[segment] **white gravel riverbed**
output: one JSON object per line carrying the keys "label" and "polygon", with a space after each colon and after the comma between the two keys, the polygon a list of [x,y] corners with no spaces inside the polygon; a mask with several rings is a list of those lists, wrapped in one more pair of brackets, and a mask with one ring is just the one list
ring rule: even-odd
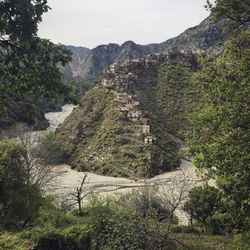
{"label": "white gravel riverbed", "polygon": [[[201,179],[196,176],[195,171],[195,166],[189,161],[183,159],[182,161],[181,168],[175,171],[165,173],[154,177],[148,180],[139,180],[135,181],[124,178],[119,178],[99,175],[91,173],[87,173],[87,180],[85,186],[87,189],[91,189],[100,194],[103,195],[113,194],[117,192],[127,192],[131,191],[136,188],[143,186],[147,183],[149,185],[159,185],[160,189],[164,192],[171,190],[177,190],[179,185],[182,183],[184,178],[189,180],[189,184],[192,184],[187,187],[188,189],[195,185],[201,183]],[[63,164],[65,165],[60,165],[54,166],[54,171],[63,172],[63,174],[57,177],[53,186],[53,192],[60,196],[64,196],[75,190],[79,187],[84,174],[83,172],[78,172],[71,169],[69,165]],[[74,107],[73,105],[66,105],[62,107],[62,112],[51,112],[46,114],[45,117],[49,120],[50,126],[47,130],[55,130],[66,118],[72,111]],[[178,217],[181,224],[187,224],[188,220],[184,213],[180,209],[175,212]]]}

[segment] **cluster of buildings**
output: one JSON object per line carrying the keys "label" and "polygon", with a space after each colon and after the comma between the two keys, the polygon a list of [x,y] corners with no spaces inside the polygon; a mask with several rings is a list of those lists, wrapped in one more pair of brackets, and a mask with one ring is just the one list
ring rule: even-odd
{"label": "cluster of buildings", "polygon": [[186,56],[190,58],[195,54],[201,54],[205,53],[201,50],[191,50],[180,50],[182,51],[174,50],[163,53],[157,53],[148,55],[145,57],[126,61],[121,65],[116,62],[111,65],[109,69],[104,69],[103,71],[104,77],[102,81],[102,85],[107,89],[111,89],[119,91],[123,91],[130,90],[133,83],[138,82],[138,77],[137,73],[144,69],[144,70],[149,68],[159,63],[165,62],[169,61],[174,58]]}
{"label": "cluster of buildings", "polygon": [[137,95],[127,94],[129,93],[123,92],[117,92],[116,95],[115,102],[116,100],[116,106],[115,111],[121,113],[130,120],[130,121],[135,122],[135,128],[139,134],[145,135],[144,136],[144,142],[147,144],[152,144],[156,142],[156,138],[155,137],[151,135],[150,126],[150,119],[144,117],[144,114],[142,109],[140,100]]}
{"label": "cluster of buildings", "polygon": [[190,57],[193,53],[202,54],[202,51],[193,51],[189,50],[177,51],[172,50],[174,51],[163,53],[157,53],[149,55],[143,58],[129,60],[120,65],[117,63],[113,63],[110,68],[103,71],[104,76],[101,83],[105,91],[112,91],[117,94],[115,99],[116,103],[115,111],[121,113],[126,117],[132,122],[135,122],[135,127],[138,133],[142,134],[144,138],[144,142],[147,144],[152,144],[156,142],[156,138],[151,135],[150,126],[150,120],[146,118],[143,111],[141,106],[141,102],[137,95],[133,94],[128,94],[133,92],[132,89],[133,85],[138,82],[138,75],[141,71],[149,68],[157,64],[168,61],[179,56],[186,56]]}
{"label": "cluster of buildings", "polygon": [[149,55],[144,58],[135,59],[127,61],[121,65],[117,63],[112,64],[109,69],[103,71],[104,76],[102,80],[102,84],[103,88],[107,91],[112,91],[116,94],[115,101],[116,104],[115,111],[120,113],[130,121],[135,123],[134,127],[139,134],[143,135],[144,140],[145,144],[154,144],[157,139],[151,134],[151,130],[150,119],[146,118],[141,106],[141,102],[140,98],[136,95],[132,93],[132,86],[138,81],[138,77],[137,72],[139,72],[143,69],[148,68],[161,62],[168,60],[170,56],[168,53],[164,54],[157,53],[155,54]]}

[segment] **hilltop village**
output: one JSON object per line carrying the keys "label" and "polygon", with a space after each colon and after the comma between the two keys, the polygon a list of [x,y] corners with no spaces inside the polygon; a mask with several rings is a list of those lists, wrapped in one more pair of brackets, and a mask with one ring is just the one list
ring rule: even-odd
{"label": "hilltop village", "polygon": [[194,53],[198,54],[202,54],[202,51],[192,51],[190,50],[186,51],[182,50],[184,51],[179,51],[162,53],[158,53],[149,55],[143,58],[129,60],[122,64],[114,63],[107,69],[103,70],[103,77],[101,83],[104,91],[112,91],[115,95],[115,111],[121,114],[126,117],[130,121],[136,123],[135,127],[138,131],[138,133],[142,134],[144,139],[144,144],[153,144],[157,142],[157,138],[151,134],[151,120],[145,117],[145,113],[142,106],[140,98],[135,94],[131,91],[134,84],[138,84],[140,80],[137,71],[139,74],[142,70],[146,70],[160,63],[166,62],[170,60],[174,57],[182,56],[186,56],[190,57]]}
{"label": "hilltop village", "polygon": [[[90,169],[98,173],[107,174],[114,176],[126,176],[147,177],[178,168],[180,165],[180,161],[178,153],[178,144],[170,137],[168,128],[171,123],[171,118],[166,117],[162,107],[158,106],[158,99],[170,104],[166,109],[172,113],[176,113],[176,109],[181,109],[182,102],[178,107],[177,102],[173,102],[174,98],[168,99],[158,93],[163,85],[168,87],[160,93],[167,93],[171,90],[174,94],[178,92],[178,98],[186,104],[182,91],[186,90],[177,79],[178,90],[175,86],[168,86],[168,81],[161,82],[161,67],[165,69],[170,65],[180,65],[180,69],[184,64],[191,68],[197,61],[195,55],[190,51],[169,51],[171,52],[153,54],[149,55],[144,58],[129,60],[122,64],[114,63],[109,68],[104,70],[99,83],[84,96],[82,102],[85,104],[74,110],[70,116],[57,131],[63,143],[65,149],[70,156],[69,160],[73,167],[79,169]],[[169,124],[165,121],[169,119]]]}

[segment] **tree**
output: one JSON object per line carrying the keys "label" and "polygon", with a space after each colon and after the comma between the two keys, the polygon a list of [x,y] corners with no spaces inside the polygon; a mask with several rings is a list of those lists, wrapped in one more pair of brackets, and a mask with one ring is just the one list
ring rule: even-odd
{"label": "tree", "polygon": [[71,92],[71,88],[61,81],[61,74],[59,70],[59,65],[64,65],[71,60],[71,53],[62,46],[55,45],[48,40],[37,37],[38,23],[41,22],[43,13],[48,11],[49,7],[46,0],[4,0],[0,2],[0,114],[6,113],[6,104],[9,99],[20,98],[30,103],[30,106],[36,103],[39,96],[42,95],[46,97],[55,98],[61,95],[67,102],[67,99],[72,100]]}
{"label": "tree", "polygon": [[249,2],[245,1],[231,0],[227,1],[223,0],[218,0],[208,6],[214,14],[216,21],[227,18],[233,26],[233,30],[231,39],[223,54],[215,59],[206,58],[201,60],[201,69],[194,75],[194,79],[203,96],[206,103],[204,109],[190,117],[193,128],[188,145],[193,156],[196,167],[202,171],[206,169],[213,171],[217,186],[223,191],[225,202],[229,208],[229,212],[235,228],[242,230],[246,230],[249,223],[250,199],[249,195],[250,185],[250,180],[249,163],[250,159],[249,148],[250,135],[249,130],[249,121],[250,111],[249,107],[250,85],[249,63],[250,59],[250,34],[247,29],[249,26]]}
{"label": "tree", "polygon": [[169,212],[169,216],[167,226],[167,233],[170,234],[171,232],[171,226],[173,223],[173,219],[174,221],[175,214],[180,208],[183,203],[188,197],[189,191],[194,184],[194,182],[192,179],[190,174],[183,169],[181,169],[179,173],[175,176],[171,178],[171,182],[169,182],[166,186],[166,183],[161,183],[162,186],[160,192],[161,200],[163,205]]}
{"label": "tree", "polygon": [[249,107],[248,98],[250,94],[249,59],[250,61],[249,44],[250,39],[249,32],[242,32],[237,38],[233,40],[223,55],[222,55],[214,61],[204,59],[201,64],[201,69],[195,76],[195,80],[200,88],[207,103],[207,107],[198,113],[192,116],[190,120],[194,128],[190,139],[188,143],[191,152],[194,157],[194,163],[200,170],[209,169],[213,171],[217,180],[217,186],[223,190],[230,209],[231,215],[236,227],[243,228],[248,224],[249,204],[250,175],[248,165],[250,160],[249,147],[250,136],[249,135]]}
{"label": "tree", "polygon": [[73,203],[69,205],[73,206],[77,204],[78,206],[78,215],[81,216],[82,216],[82,202],[85,197],[93,192],[91,187],[87,187],[83,185],[86,184],[87,173],[84,173],[82,180],[79,187],[77,187],[75,191],[69,194],[71,198],[69,198]]}
{"label": "tree", "polygon": [[20,142],[26,151],[26,164],[27,178],[29,178],[29,182],[38,186],[41,191],[47,191],[53,188],[54,186],[53,184],[57,181],[58,177],[63,175],[65,173],[59,170],[55,171],[53,165],[62,163],[65,158],[65,153],[62,149],[56,137],[54,132],[50,131],[41,134],[41,132],[32,132],[32,128],[22,123],[17,123],[8,129],[3,131],[2,134],[0,132],[0,140],[13,138],[19,142]]}
{"label": "tree", "polygon": [[245,27],[247,27],[246,25],[249,24],[250,20],[250,4],[248,0],[215,0],[213,4],[210,0],[207,0],[207,3],[206,8],[210,10],[213,14],[213,17],[215,21],[217,21],[223,19],[225,20],[227,24],[232,25],[235,27],[241,27],[245,25]]}
{"label": "tree", "polygon": [[0,225],[9,228],[19,228],[21,224],[24,225],[30,220],[31,220],[37,215],[42,199],[40,191],[37,185],[32,184],[29,179],[26,162],[27,152],[24,147],[20,146],[22,145],[13,140],[7,141],[1,141],[0,144]]}
{"label": "tree", "polygon": [[203,185],[205,186],[198,186],[191,189],[189,193],[189,200],[185,202],[183,208],[190,216],[191,220],[195,219],[203,223],[205,233],[207,230],[207,219],[215,214],[221,206],[221,197],[219,193],[219,190],[214,187],[207,185]]}

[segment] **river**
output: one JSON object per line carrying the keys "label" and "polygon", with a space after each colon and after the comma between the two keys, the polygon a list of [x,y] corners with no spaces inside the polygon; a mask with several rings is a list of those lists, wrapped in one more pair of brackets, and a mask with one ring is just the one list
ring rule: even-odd
{"label": "river", "polygon": [[[197,178],[194,165],[190,162],[183,159],[182,160],[181,168],[175,171],[165,173],[154,177],[148,180],[144,180],[135,181],[124,178],[119,178],[99,175],[91,173],[88,173],[87,177],[87,181],[85,185],[86,190],[93,190],[93,192],[97,192],[103,195],[112,194],[116,192],[127,192],[132,190],[141,186],[145,186],[145,181],[146,181],[148,185],[158,185],[163,193],[168,194],[166,193],[172,192],[172,195],[178,195],[178,189],[180,189],[185,180],[189,183],[186,189],[190,189],[194,185],[201,182],[200,178]],[[58,177],[53,187],[53,193],[56,193],[60,196],[66,196],[80,186],[81,181],[84,175],[84,172],[79,172],[72,170],[66,163],[61,165],[54,166],[54,171],[61,171],[64,173]],[[74,107],[73,105],[66,105],[62,107],[62,112],[52,112],[45,114],[46,119],[48,119],[50,124],[48,130],[55,130],[66,118],[72,111]],[[178,210],[176,213],[179,218],[180,222],[186,224],[188,221],[181,210]]]}

